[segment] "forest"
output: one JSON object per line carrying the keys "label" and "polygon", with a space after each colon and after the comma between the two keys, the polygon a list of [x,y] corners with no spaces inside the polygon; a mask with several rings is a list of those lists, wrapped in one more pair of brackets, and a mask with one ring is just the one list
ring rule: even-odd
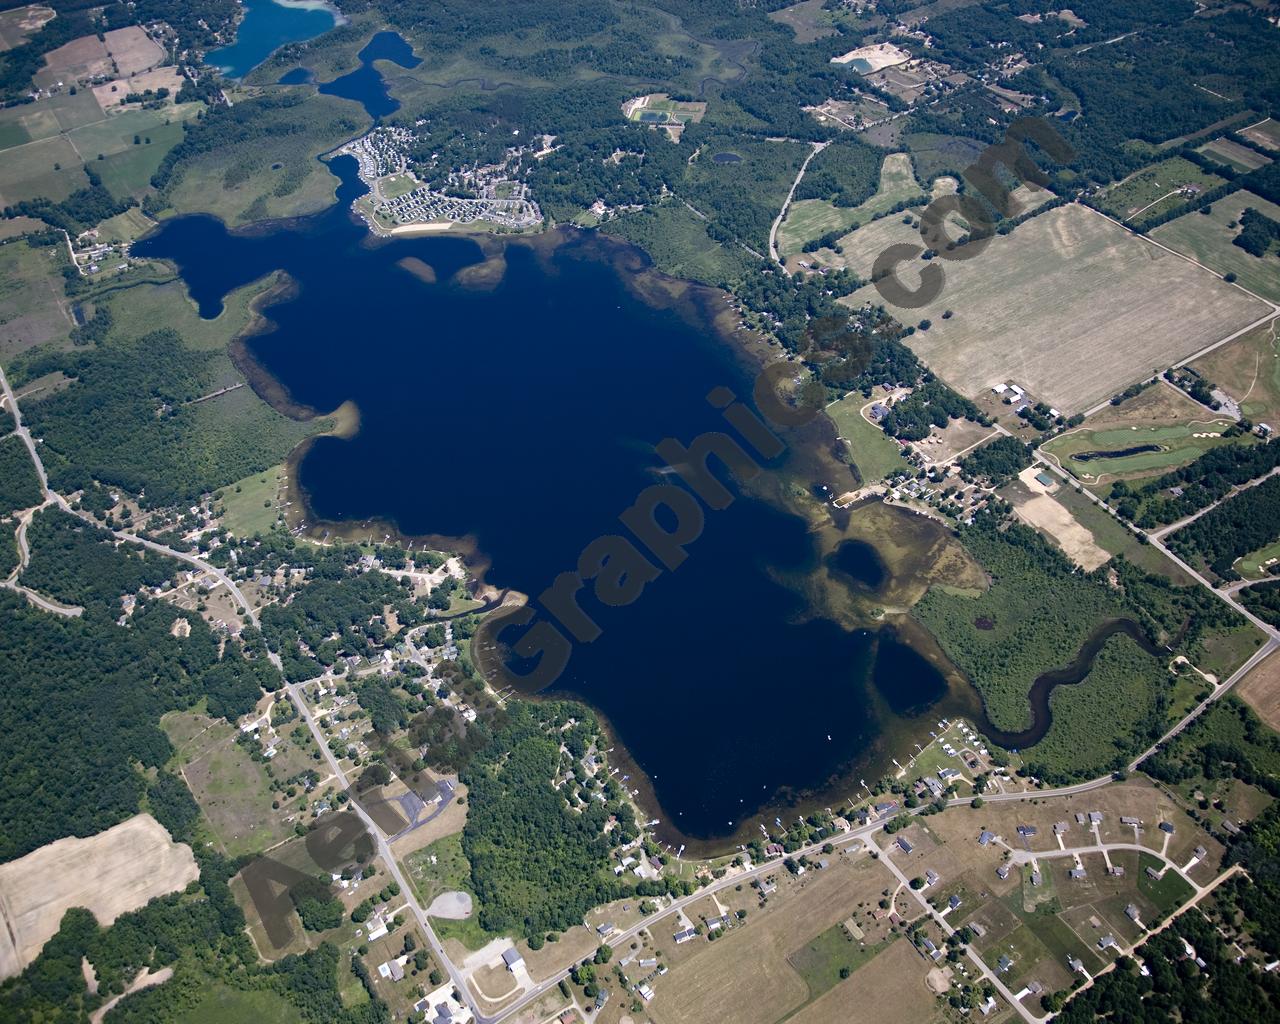
{"label": "forest", "polygon": [[44,499],[34,465],[23,441],[16,434],[0,440],[0,519],[16,511],[31,508],[40,504]]}
{"label": "forest", "polygon": [[1242,231],[1231,241],[1237,246],[1254,256],[1261,258],[1280,240],[1280,224],[1253,208],[1246,208],[1242,213],[1240,220]]}
{"label": "forest", "polygon": [[[1280,465],[1280,443],[1272,441],[1262,444],[1230,444],[1211,449],[1188,464],[1135,488],[1121,480],[1111,487],[1110,497],[1119,514],[1145,530],[1176,521],[1199,511],[1226,496],[1233,488],[1263,475]],[[1171,494],[1171,488],[1181,488],[1181,494]]]}
{"label": "forest", "polygon": [[1267,546],[1280,538],[1280,476],[1272,476],[1266,480],[1237,494],[1171,535],[1165,541],[1174,551],[1186,558],[1201,556],[1218,577],[1231,580],[1240,579],[1233,563],[1243,556]]}
{"label": "forest", "polygon": [[1002,486],[1032,463],[1029,446],[1013,437],[1003,435],[982,446],[960,461],[961,470],[964,478],[971,481],[986,480],[994,487]]}

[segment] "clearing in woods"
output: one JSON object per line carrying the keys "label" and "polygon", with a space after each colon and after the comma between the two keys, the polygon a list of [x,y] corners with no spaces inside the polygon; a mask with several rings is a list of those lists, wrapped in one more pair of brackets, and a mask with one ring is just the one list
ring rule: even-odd
{"label": "clearing in woods", "polygon": [[[853,307],[882,303],[908,325],[931,318],[932,329],[907,339],[911,347],[937,374],[970,399],[1001,382],[1014,382],[1071,416],[1258,320],[1269,311],[1264,303],[1084,207],[1068,204],[1026,221],[1007,236],[997,236],[977,258],[944,263],[945,283],[940,293],[922,308],[905,309],[886,302],[872,285],[840,300]],[[922,260],[900,266],[896,274],[906,289],[919,289]],[[946,308],[955,310],[951,319],[941,317]]]}
{"label": "clearing in woods", "polygon": [[1018,482],[1000,494],[1012,503],[1018,516],[1026,522],[1049,536],[1075,564],[1087,571],[1092,571],[1109,560],[1110,554],[1098,545],[1091,532],[1078,522],[1053,495],[1061,486],[1057,481],[1046,486],[1036,478],[1043,471],[1035,464],[1019,473]]}
{"label": "clearing in woods", "polygon": [[1199,147],[1197,151],[1240,172],[1248,172],[1262,167],[1271,162],[1271,159],[1245,146],[1226,138],[1220,138]]}
{"label": "clearing in woods", "polygon": [[1255,423],[1266,423],[1273,427],[1280,426],[1280,320],[1274,319],[1194,362],[1191,366],[1237,401],[1243,414]]}
{"label": "clearing in woods", "polygon": [[1102,196],[1102,206],[1115,217],[1137,224],[1143,223],[1188,203],[1203,193],[1225,183],[1226,179],[1205,171],[1184,157],[1173,157],[1135,173],[1109,189]]}
{"label": "clearing in woods", "polygon": [[43,5],[33,4],[0,13],[0,52],[19,46],[46,23],[56,16],[55,10]]}
{"label": "clearing in woods", "polygon": [[1258,123],[1240,130],[1239,134],[1247,138],[1251,141],[1273,151],[1280,151],[1280,123],[1273,119],[1268,118]]}
{"label": "clearing in woods", "polygon": [[56,841],[0,867],[0,979],[15,975],[35,959],[46,942],[57,932],[64,914],[71,907],[87,907],[105,927],[122,914],[141,907],[156,897],[180,890],[200,874],[189,846],[173,842],[168,832],[149,814],[140,814],[90,838],[67,838]]}
{"label": "clearing in woods", "polygon": [[1186,214],[1153,230],[1150,237],[1221,274],[1234,273],[1241,286],[1274,302],[1280,302],[1280,254],[1270,252],[1261,257],[1254,256],[1232,242],[1241,230],[1239,221],[1244,209],[1251,208],[1273,220],[1280,221],[1280,207],[1246,190],[1239,190],[1212,204],[1209,216],[1198,212]]}
{"label": "clearing in woods", "polygon": [[1236,688],[1237,694],[1250,705],[1263,721],[1273,729],[1280,729],[1280,655],[1272,654],[1252,669]]}

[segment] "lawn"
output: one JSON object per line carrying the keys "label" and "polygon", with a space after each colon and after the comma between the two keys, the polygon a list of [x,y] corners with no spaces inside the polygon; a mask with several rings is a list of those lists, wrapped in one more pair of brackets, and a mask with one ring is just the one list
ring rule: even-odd
{"label": "lawn", "polygon": [[[1146,867],[1152,867],[1159,871],[1164,867],[1163,862],[1153,855],[1144,852],[1139,855],[1139,868],[1138,891],[1154,904],[1162,918],[1172,912],[1192,895],[1192,889],[1175,871],[1167,870],[1161,879],[1152,879],[1146,872]],[[1150,926],[1155,922],[1145,921]]]}
{"label": "lawn", "polygon": [[237,537],[249,537],[259,533],[267,533],[275,523],[278,512],[276,505],[284,484],[285,472],[284,466],[277,466],[260,473],[256,473],[222,489],[221,505],[226,510],[220,524]]}
{"label": "lawn", "polygon": [[799,252],[805,243],[834,231],[851,231],[886,213],[899,203],[923,195],[925,191],[915,177],[909,157],[903,153],[893,153],[886,156],[881,167],[879,187],[875,195],[857,207],[838,207],[828,200],[818,199],[800,200],[792,204],[778,232],[778,247],[782,254]]}
{"label": "lawn", "polygon": [[1133,174],[1105,192],[1102,201],[1103,208],[1117,218],[1139,224],[1143,223],[1184,205],[1196,196],[1225,183],[1226,179],[1207,172],[1183,157],[1172,157]]}
{"label": "lawn", "polygon": [[1239,284],[1257,294],[1280,303],[1280,256],[1273,252],[1257,258],[1232,242],[1240,232],[1239,220],[1245,208],[1252,208],[1273,220],[1280,221],[1280,207],[1246,190],[1239,190],[1213,203],[1211,214],[1189,213],[1153,230],[1150,237],[1175,250],[1193,258],[1221,274],[1234,273]]}
{"label": "lawn", "polygon": [[[907,309],[886,302],[874,286],[867,286],[840,301],[855,309],[867,302],[884,305],[907,324],[931,318],[933,329],[913,335],[907,342],[931,369],[964,395],[973,398],[1000,382],[1015,382],[1068,415],[1082,411],[1262,317],[1268,306],[1080,205],[1066,205],[1030,219],[1006,236],[997,236],[977,257],[947,264],[943,289],[928,303]],[[913,261],[898,269],[897,278],[907,289],[918,289],[923,261]]]}
{"label": "lawn", "polygon": [[902,456],[900,446],[879,428],[870,423],[861,415],[860,410],[866,401],[858,391],[828,406],[825,411],[835,425],[838,435],[845,439],[864,484],[874,483],[910,466]]}
{"label": "lawn", "polygon": [[810,1001],[840,983],[842,969],[852,973],[871,960],[886,946],[888,942],[867,944],[855,940],[842,924],[836,924],[820,933],[788,957],[789,962],[808,986]]}

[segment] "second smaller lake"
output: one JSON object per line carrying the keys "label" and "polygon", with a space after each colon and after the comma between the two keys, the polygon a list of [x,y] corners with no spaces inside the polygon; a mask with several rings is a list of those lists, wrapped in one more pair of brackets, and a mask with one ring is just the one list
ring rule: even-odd
{"label": "second smaller lake", "polygon": [[244,0],[245,13],[237,29],[235,41],[230,45],[208,52],[205,63],[220,69],[230,78],[242,78],[282,46],[315,38],[334,27],[337,22],[334,10],[321,1],[285,3],[274,0]]}
{"label": "second smaller lake", "polygon": [[380,118],[395,112],[401,104],[391,96],[381,73],[375,65],[375,61],[386,60],[408,70],[421,65],[421,59],[415,56],[409,43],[396,32],[384,31],[376,34],[358,55],[362,67],[330,82],[320,85],[318,92],[355,101],[361,104],[371,117]]}

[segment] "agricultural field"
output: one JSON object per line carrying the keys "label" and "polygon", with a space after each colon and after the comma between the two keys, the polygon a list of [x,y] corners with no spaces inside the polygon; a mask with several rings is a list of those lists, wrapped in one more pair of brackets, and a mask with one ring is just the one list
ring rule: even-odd
{"label": "agricultural field", "polygon": [[1207,216],[1197,212],[1177,218],[1153,230],[1150,237],[1194,259],[1220,274],[1233,273],[1241,286],[1274,302],[1280,302],[1280,254],[1272,252],[1258,258],[1233,243],[1233,239],[1240,233],[1239,219],[1246,208],[1251,208],[1274,220],[1280,221],[1280,207],[1246,190],[1238,190],[1212,204],[1212,212]]}
{"label": "agricultural field", "polygon": [[1182,157],[1173,157],[1135,173],[1107,190],[1102,197],[1102,206],[1106,211],[1119,219],[1136,224],[1140,224],[1184,205],[1202,193],[1225,183],[1226,179],[1209,173]]}
{"label": "agricultural field", "polygon": [[[1006,236],[997,236],[978,257],[945,265],[946,285],[933,301],[917,309],[886,308],[908,323],[931,318],[933,329],[912,336],[910,346],[940,377],[971,399],[998,383],[1014,381],[1068,415],[1081,411],[1259,319],[1269,310],[1265,304],[1083,207],[1069,204],[1027,221]],[[853,308],[885,301],[872,285],[840,300]],[[920,261],[897,271],[905,288],[919,288]],[[953,308],[954,316],[943,320],[944,310]]]}
{"label": "agricultural field", "polygon": [[881,169],[879,186],[874,196],[857,207],[838,207],[828,200],[810,199],[796,201],[791,205],[778,233],[778,249],[785,255],[799,252],[805,243],[835,231],[852,231],[886,213],[899,203],[922,196],[925,192],[915,177],[909,157],[901,152],[885,156]]}
{"label": "agricultural field", "polygon": [[1191,366],[1237,401],[1243,414],[1254,422],[1280,426],[1280,320],[1272,320],[1196,361]]}
{"label": "agricultural field", "polygon": [[1280,151],[1280,123],[1274,119],[1268,118],[1258,123],[1239,130],[1239,134],[1265,148],[1275,151]]}
{"label": "agricultural field", "polygon": [[922,179],[928,181],[940,175],[959,175],[974,162],[985,147],[982,143],[968,137],[930,133],[908,133],[902,137],[901,141],[914,157],[917,170]]}
{"label": "agricultural field", "polygon": [[856,392],[828,406],[825,411],[835,425],[838,437],[844,438],[864,484],[874,483],[910,466],[903,457],[901,447],[882,430],[865,419],[859,411],[867,402],[860,393]]}
{"label": "agricultural field", "polygon": [[200,875],[189,846],[173,842],[167,830],[148,814],[139,814],[90,838],[62,838],[0,867],[0,973],[2,979],[18,973],[37,956],[46,942],[58,931],[64,912],[72,907],[87,907],[104,927],[127,911],[135,910],[157,896],[181,890]]}
{"label": "agricultural field", "polygon": [[[920,210],[913,209],[900,214],[892,214],[868,221],[840,238],[836,244],[840,251],[825,247],[811,253],[796,252],[788,260],[788,269],[802,269],[799,265],[802,260],[810,265],[849,269],[862,278],[870,278],[874,262],[885,249],[894,244],[920,244],[919,223]],[[931,200],[940,196],[952,194],[956,191],[956,179],[946,176],[935,178],[930,194]],[[956,236],[963,231],[963,221],[954,215],[948,219]]]}
{"label": "agricultural field", "polygon": [[51,137],[10,147],[0,152],[0,205],[7,205],[46,196],[55,201],[61,201],[75,191],[88,185],[79,154],[66,136],[55,135]]}
{"label": "agricultural field", "polygon": [[1239,172],[1248,172],[1262,167],[1271,162],[1269,158],[1249,148],[1226,138],[1220,138],[1197,148],[1198,152]]}
{"label": "agricultural field", "polygon": [[[671,970],[659,986],[650,1011],[656,1024],[692,1024],[713,1019],[753,1024],[769,1024],[811,1005],[824,992],[841,992],[858,973],[841,983],[836,963],[825,973],[818,964],[827,945],[817,950],[814,942],[852,917],[864,933],[862,940],[848,940],[848,956],[854,960],[890,937],[887,920],[873,921],[871,914],[885,889],[894,887],[893,877],[880,865],[863,854],[833,854],[828,870],[809,873],[797,880],[779,866],[776,878],[780,890],[758,909],[751,899],[747,917],[712,944],[701,936],[677,947],[668,938],[682,926],[673,914],[652,928],[661,957]],[[830,975],[806,981],[795,961],[802,968]],[[699,912],[715,912],[710,901],[688,917],[695,922]],[[920,963],[918,983],[923,990],[924,963]]]}
{"label": "agricultural field", "polygon": [[61,268],[67,261],[64,247],[33,249],[20,240],[0,247],[0,359],[6,363],[19,353],[35,345],[67,339],[73,324],[70,305],[65,298]]}
{"label": "agricultural field", "polygon": [[1236,695],[1247,703],[1270,728],[1280,730],[1280,656],[1273,654],[1254,667],[1237,686],[1235,690]]}

